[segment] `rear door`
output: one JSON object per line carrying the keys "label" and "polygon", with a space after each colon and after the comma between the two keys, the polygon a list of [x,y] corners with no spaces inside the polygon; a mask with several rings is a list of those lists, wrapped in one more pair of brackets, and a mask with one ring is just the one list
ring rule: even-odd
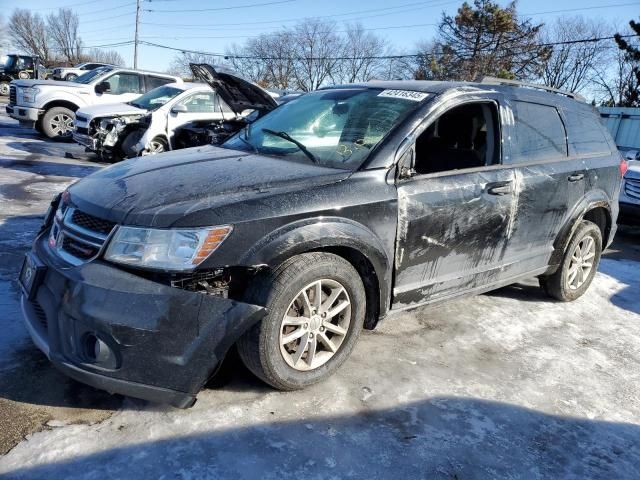
{"label": "rear door", "polygon": [[398,181],[398,223],[396,249],[396,267],[393,297],[393,308],[398,309],[476,289],[502,281],[511,274],[503,265],[510,263],[509,247],[517,196],[512,168],[501,166],[503,153],[501,148],[506,138],[501,126],[502,96],[496,93],[482,94],[483,101],[463,102],[452,105],[436,118],[427,119],[426,128],[417,136],[415,154],[415,174]]}
{"label": "rear door", "polygon": [[[549,103],[540,103],[540,96],[520,95],[507,101],[512,120],[509,125],[510,153],[505,162],[514,167],[515,188],[518,192],[518,202],[514,212],[511,250],[519,261],[514,270],[522,274],[546,268],[552,254],[555,239],[566,220],[571,207],[583,197],[585,190],[585,173],[584,164],[580,159],[569,156],[565,120],[561,109]],[[562,104],[565,98],[557,96],[558,104]]]}

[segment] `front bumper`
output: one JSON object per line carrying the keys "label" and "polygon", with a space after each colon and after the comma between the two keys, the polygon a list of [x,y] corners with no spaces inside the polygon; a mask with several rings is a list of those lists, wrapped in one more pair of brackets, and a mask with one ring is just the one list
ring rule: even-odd
{"label": "front bumper", "polygon": [[[193,405],[197,393],[215,370],[229,349],[244,332],[264,316],[265,308],[223,298],[195,293],[147,280],[97,260],[77,267],[69,266],[48,249],[45,233],[37,239],[32,252],[48,268],[32,300],[22,297],[22,304],[26,325],[35,343],[62,372],[79,381],[107,391],[185,408]],[[106,366],[88,358],[84,347],[87,338],[97,338],[109,347],[116,361]]]}
{"label": "front bumper", "polygon": [[94,152],[98,150],[97,140],[88,135],[74,132],[72,137],[75,142],[85,147]]}
{"label": "front bumper", "polygon": [[40,109],[36,108],[26,107],[18,105],[7,105],[5,109],[7,114],[11,117],[20,121],[27,122],[35,122],[38,120],[40,113]]}

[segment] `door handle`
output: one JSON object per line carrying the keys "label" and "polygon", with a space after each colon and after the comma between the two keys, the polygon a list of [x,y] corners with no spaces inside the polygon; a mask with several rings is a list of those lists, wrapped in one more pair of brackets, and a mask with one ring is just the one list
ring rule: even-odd
{"label": "door handle", "polygon": [[580,173],[578,174],[573,174],[568,177],[568,181],[571,182],[575,182],[584,179],[584,174]]}
{"label": "door handle", "polygon": [[509,182],[501,182],[491,183],[487,185],[487,193],[491,195],[503,196],[512,193],[512,184],[509,180]]}

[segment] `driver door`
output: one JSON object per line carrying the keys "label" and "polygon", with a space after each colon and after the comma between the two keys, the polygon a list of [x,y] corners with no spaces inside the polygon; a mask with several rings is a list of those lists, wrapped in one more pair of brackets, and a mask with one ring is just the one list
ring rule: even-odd
{"label": "driver door", "polygon": [[170,139],[172,139],[176,129],[190,122],[210,120],[218,120],[234,118],[235,116],[227,107],[227,111],[221,111],[221,106],[220,101],[217,95],[214,91],[206,92],[206,91],[192,94],[176,102],[169,110],[167,122],[167,133]]}
{"label": "driver door", "polygon": [[483,101],[464,102],[448,109],[434,119],[426,121],[428,125],[417,138],[412,155],[414,168],[397,180],[398,202],[398,218],[395,280],[393,294],[393,309],[399,309],[456,295],[463,291],[471,291],[501,280],[509,272],[502,267],[508,263],[510,240],[518,193],[515,184],[513,169],[502,165],[502,132],[500,126],[500,95],[490,95]]}
{"label": "driver door", "polygon": [[115,103],[124,103],[135,99],[143,93],[143,80],[141,75],[130,72],[118,72],[106,78],[98,83],[109,82],[110,89],[101,94],[96,94],[96,103],[102,104]]}

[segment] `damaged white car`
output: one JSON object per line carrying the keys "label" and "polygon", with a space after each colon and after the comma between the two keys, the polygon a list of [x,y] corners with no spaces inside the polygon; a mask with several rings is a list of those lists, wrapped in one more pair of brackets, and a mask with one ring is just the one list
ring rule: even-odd
{"label": "damaged white car", "polygon": [[[249,122],[277,106],[275,100],[263,89],[229,72],[220,72],[207,65],[192,65],[195,77],[208,83],[173,83],[161,86],[130,102],[110,105],[98,105],[81,109],[76,112],[74,140],[100,156],[103,160],[115,161],[177,149],[222,141]],[[193,128],[198,129],[204,124],[209,135],[195,135]]]}

